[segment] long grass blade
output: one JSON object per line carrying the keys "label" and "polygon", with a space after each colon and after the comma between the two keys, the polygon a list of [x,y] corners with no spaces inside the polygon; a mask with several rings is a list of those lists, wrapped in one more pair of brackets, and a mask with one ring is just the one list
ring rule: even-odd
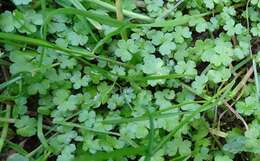
{"label": "long grass blade", "polygon": [[77,155],[79,156],[75,158],[74,161],[84,161],[88,160],[95,161],[104,161],[109,159],[118,160],[119,160],[124,157],[129,156],[141,155],[145,154],[145,147],[141,147],[135,148],[131,147],[127,147],[125,148],[113,150],[112,152],[98,152],[94,154],[92,154],[85,152],[81,152]]}
{"label": "long grass blade", "polygon": [[6,143],[8,147],[9,147],[18,153],[25,156],[26,155],[29,153],[24,149],[20,146],[22,145],[16,144],[8,140],[6,140]]}
{"label": "long grass blade", "polygon": [[[154,19],[145,15],[140,14],[132,12],[133,11],[129,11],[124,9],[122,11],[125,16],[130,17],[136,19],[142,20],[148,22],[153,22],[154,20]],[[111,11],[116,12],[116,7],[110,4],[100,0],[85,0],[83,1],[88,2],[96,4],[106,9]]]}
{"label": "long grass blade", "polygon": [[[76,8],[80,10],[87,11],[85,7],[77,0],[70,0],[70,1]],[[91,19],[92,18],[87,18],[87,19],[96,29],[101,30],[102,30],[102,27],[100,23],[96,21]]]}
{"label": "long grass blade", "polygon": [[23,77],[20,76],[18,76],[14,78],[5,82],[0,84],[0,89],[3,89],[11,85],[12,84],[13,84],[18,81]]}
{"label": "long grass blade", "polygon": [[[190,122],[194,117],[195,116],[200,113],[218,105],[220,101],[224,101],[223,100],[228,94],[233,86],[235,82],[234,79],[232,82],[227,85],[204,104],[201,107],[194,111],[190,114],[179,124],[166,136],[163,138],[161,142],[157,144],[157,145],[154,149],[153,154],[155,153],[168,142],[171,138],[173,136],[184,126]],[[224,91],[224,93],[221,97],[221,95]]]}
{"label": "long grass blade", "polygon": [[149,127],[150,129],[148,137],[149,141],[147,147],[147,153],[144,161],[150,161],[151,159],[153,147],[154,137],[154,121],[153,116],[152,116],[150,111],[148,110],[150,109],[146,109],[149,119]]}
{"label": "long grass blade", "polygon": [[43,133],[43,124],[42,126],[43,117],[40,113],[38,116],[37,127],[37,135],[40,141],[44,147],[45,147],[48,151],[49,147],[48,143]]}
{"label": "long grass blade", "polygon": [[[8,122],[4,122],[1,134],[0,141],[0,153],[1,153],[3,146],[4,146],[8,131],[9,125],[9,123]],[[10,118],[11,110],[11,106],[8,104],[7,103],[6,110],[5,119],[9,119]]]}
{"label": "long grass blade", "polygon": [[17,41],[30,44],[31,45],[33,45],[45,47],[53,49],[67,53],[67,55],[71,55],[71,56],[87,58],[88,57],[93,59],[97,59],[109,62],[113,64],[117,64],[123,66],[127,68],[131,67],[130,66],[124,63],[108,58],[107,57],[94,55],[89,52],[85,50],[78,50],[67,48],[61,47],[55,44],[44,40],[32,38],[15,34],[0,32],[0,39],[5,39],[13,41]]}
{"label": "long grass blade", "polygon": [[90,128],[88,128],[84,126],[82,126],[78,124],[67,122],[54,122],[57,124],[70,127],[74,127],[78,128],[92,132],[96,133],[105,134],[117,136],[120,136],[120,134],[118,133],[107,131],[101,131],[96,129]]}

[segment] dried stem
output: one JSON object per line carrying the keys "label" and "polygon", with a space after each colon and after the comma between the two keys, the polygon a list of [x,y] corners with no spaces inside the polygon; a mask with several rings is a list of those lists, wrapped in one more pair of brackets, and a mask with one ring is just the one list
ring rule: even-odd
{"label": "dried stem", "polygon": [[235,115],[237,119],[241,120],[241,121],[244,125],[246,130],[248,130],[249,129],[247,123],[246,122],[240,114],[230,105],[225,101],[224,103],[227,108]]}

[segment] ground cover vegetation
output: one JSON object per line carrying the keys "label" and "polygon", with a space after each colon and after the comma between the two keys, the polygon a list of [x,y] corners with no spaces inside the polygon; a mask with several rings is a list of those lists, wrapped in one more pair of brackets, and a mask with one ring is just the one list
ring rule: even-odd
{"label": "ground cover vegetation", "polygon": [[260,114],[259,97],[260,33],[260,0],[101,0],[0,0],[0,67],[0,160],[15,161],[131,161],[175,161],[180,160],[211,161],[260,161]]}

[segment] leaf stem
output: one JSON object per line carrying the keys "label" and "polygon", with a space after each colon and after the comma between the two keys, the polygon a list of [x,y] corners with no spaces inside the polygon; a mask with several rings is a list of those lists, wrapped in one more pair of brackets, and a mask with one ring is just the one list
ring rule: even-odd
{"label": "leaf stem", "polygon": [[[3,127],[0,140],[0,153],[1,153],[3,146],[4,146],[8,131],[9,125],[8,121],[7,123],[6,121],[3,125]],[[8,103],[6,106],[6,112],[5,119],[9,120],[8,119],[10,118],[11,108],[11,107]]]}
{"label": "leaf stem", "polygon": [[[71,2],[77,9],[81,10],[86,11],[86,8],[77,0],[70,0]],[[100,23],[96,21],[89,18],[86,19],[97,29],[100,30],[102,30],[102,27]]]}
{"label": "leaf stem", "polygon": [[43,121],[43,117],[40,113],[38,116],[37,125],[37,135],[39,139],[43,146],[47,149],[49,149],[49,146],[45,137],[43,133],[43,129],[42,131],[43,126],[42,121]]}
{"label": "leaf stem", "polygon": [[[122,21],[124,20],[124,17],[122,11],[122,1],[120,0],[115,0],[116,10],[116,12],[117,20]],[[127,35],[126,30],[122,30],[121,35],[124,40],[127,40]]]}
{"label": "leaf stem", "polygon": [[[123,9],[122,12],[124,15],[132,18],[142,20],[148,22],[152,22],[154,21],[153,18],[149,17],[148,16],[136,13],[134,13],[134,12]],[[104,2],[100,0],[84,0],[84,1],[96,4],[106,9],[111,11],[116,12],[116,7],[108,3]]]}

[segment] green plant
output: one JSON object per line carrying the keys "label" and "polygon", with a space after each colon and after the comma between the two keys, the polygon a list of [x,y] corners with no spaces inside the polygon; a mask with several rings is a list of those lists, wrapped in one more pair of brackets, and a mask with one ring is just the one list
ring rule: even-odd
{"label": "green plant", "polygon": [[[178,1],[148,0],[141,1],[127,0],[54,0],[42,0],[38,1],[24,0],[11,0],[12,9],[3,7],[0,17],[0,42],[1,46],[0,63],[1,69],[0,74],[3,78],[0,85],[0,126],[1,130],[0,147],[1,154],[8,154],[11,149],[17,153],[6,157],[0,155],[1,160],[15,161],[22,160],[42,161],[53,158],[59,161],[86,160],[86,158],[97,161],[110,160],[135,160],[144,161],[189,160],[204,161],[202,160],[229,161],[242,156],[249,160],[258,160],[260,140],[259,127],[259,84],[258,80],[259,52],[255,44],[260,34],[259,1],[231,0],[182,0]],[[246,130],[237,121],[229,122],[230,118],[243,120]],[[37,140],[32,147],[28,148],[28,142]]]}

